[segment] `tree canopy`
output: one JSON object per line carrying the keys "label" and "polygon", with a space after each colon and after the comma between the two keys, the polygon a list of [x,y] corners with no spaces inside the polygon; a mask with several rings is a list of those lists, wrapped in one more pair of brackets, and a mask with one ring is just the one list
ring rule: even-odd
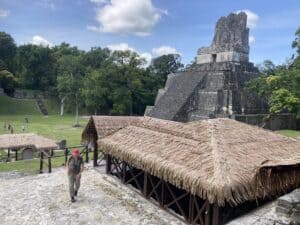
{"label": "tree canopy", "polygon": [[138,53],[130,51],[112,51],[107,48],[94,47],[87,51],[83,51],[74,46],[64,42],[51,48],[46,46],[27,44],[16,46],[12,37],[8,33],[0,32],[0,86],[12,94],[15,87],[42,91],[59,98],[61,105],[69,111],[77,112],[84,107],[89,113],[121,115],[142,115],[146,106],[153,104],[158,89],[163,86],[169,73],[175,72],[183,66],[179,55],[171,55],[161,56],[154,59],[150,66],[146,66],[146,61]]}
{"label": "tree canopy", "polygon": [[300,119],[300,28],[295,33],[296,37],[292,44],[292,48],[296,49],[296,54],[287,63],[283,65],[275,66],[270,60],[266,60],[259,68],[261,72],[261,76],[256,79],[250,81],[247,86],[249,90],[254,91],[263,97],[267,99],[270,106],[270,113],[276,113],[286,112],[295,113]]}

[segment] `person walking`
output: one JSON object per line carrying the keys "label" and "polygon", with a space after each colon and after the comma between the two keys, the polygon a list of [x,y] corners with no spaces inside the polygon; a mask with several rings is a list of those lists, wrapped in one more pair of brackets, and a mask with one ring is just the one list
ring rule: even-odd
{"label": "person walking", "polygon": [[80,153],[78,149],[73,149],[72,154],[72,156],[68,159],[67,166],[67,173],[69,181],[69,192],[71,200],[71,202],[75,202],[76,201],[75,198],[77,196],[80,185],[81,175],[83,171],[84,167],[84,163],[83,159],[80,155]]}

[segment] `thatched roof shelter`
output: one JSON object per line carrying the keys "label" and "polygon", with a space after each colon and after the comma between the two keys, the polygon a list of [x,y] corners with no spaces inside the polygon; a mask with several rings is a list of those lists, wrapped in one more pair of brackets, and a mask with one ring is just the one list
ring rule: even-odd
{"label": "thatched roof shelter", "polygon": [[8,134],[0,135],[0,149],[15,149],[24,148],[28,147],[37,149],[38,150],[48,150],[57,148],[58,146],[54,140],[38,135],[30,133],[25,133],[23,134]]}
{"label": "thatched roof shelter", "polygon": [[232,205],[237,205],[243,202],[280,194],[300,186],[300,140],[289,138],[266,130],[229,119],[216,119],[191,122],[186,124],[144,117],[139,119],[138,123],[132,124],[98,141],[99,146],[105,152],[170,183],[189,192],[218,205],[223,206],[226,202]]}
{"label": "thatched roof shelter", "polygon": [[87,142],[98,140],[96,139],[101,138],[111,134],[129,125],[133,125],[139,122],[139,120],[143,117],[127,116],[91,116],[82,134],[82,140],[85,141],[89,141]]}

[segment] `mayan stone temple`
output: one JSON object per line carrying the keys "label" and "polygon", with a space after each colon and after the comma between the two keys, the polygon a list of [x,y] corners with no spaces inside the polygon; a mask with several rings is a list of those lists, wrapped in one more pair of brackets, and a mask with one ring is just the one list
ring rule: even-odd
{"label": "mayan stone temple", "polygon": [[212,43],[209,47],[203,47],[199,49],[196,59],[196,64],[184,71],[169,75],[164,89],[159,90],[154,106],[147,107],[145,115],[158,118],[185,122],[210,118],[222,117],[241,118],[251,114],[262,114],[267,112],[267,105],[260,99],[256,95],[248,93],[244,90],[245,84],[248,80],[252,79],[258,76],[258,69],[249,60],[249,28],[247,28],[247,15],[243,12],[237,14],[231,13],[226,17],[221,17],[216,24],[214,37]]}

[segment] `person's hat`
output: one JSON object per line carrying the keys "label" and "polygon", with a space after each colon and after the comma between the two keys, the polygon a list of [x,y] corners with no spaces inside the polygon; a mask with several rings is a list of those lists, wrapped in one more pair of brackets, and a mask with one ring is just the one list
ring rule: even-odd
{"label": "person's hat", "polygon": [[74,148],[72,154],[75,155],[79,155],[80,152],[79,151],[76,147],[75,150]]}

